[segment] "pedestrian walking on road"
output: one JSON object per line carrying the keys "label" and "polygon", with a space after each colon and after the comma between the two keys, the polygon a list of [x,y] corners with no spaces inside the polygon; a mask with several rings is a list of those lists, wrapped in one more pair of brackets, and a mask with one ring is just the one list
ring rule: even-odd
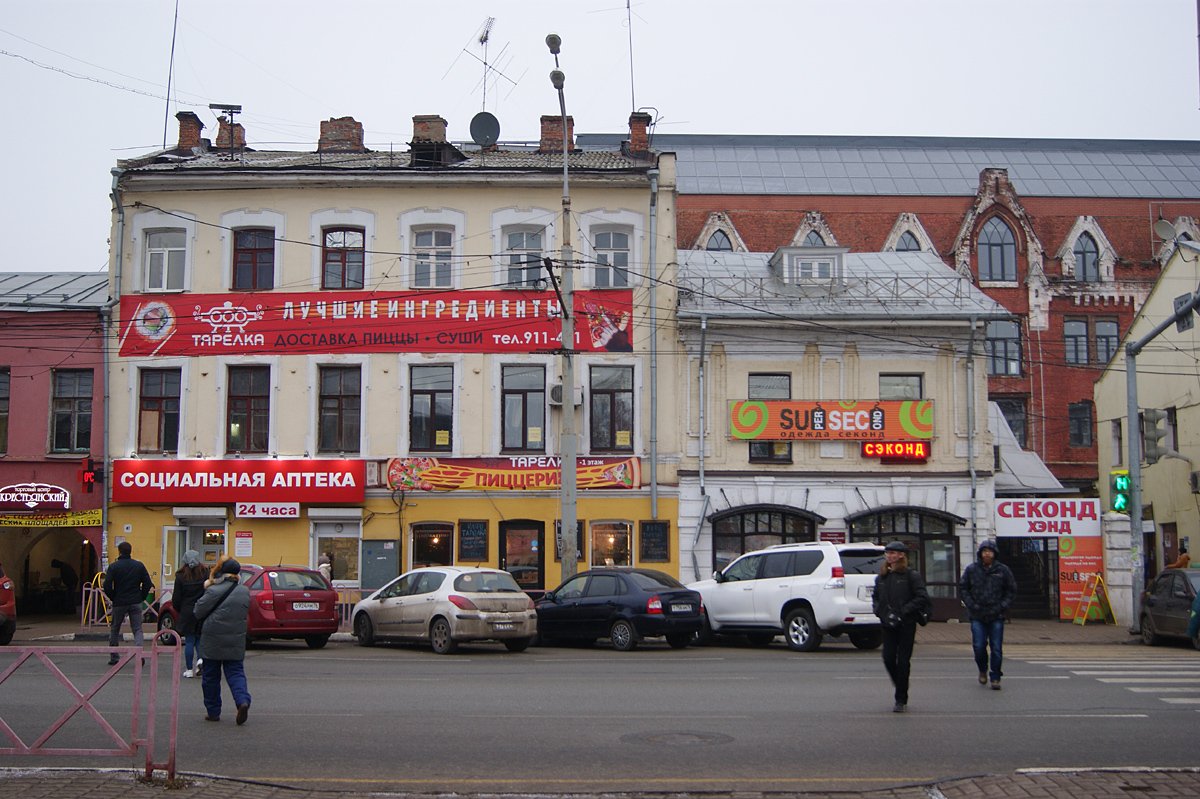
{"label": "pedestrian walking on road", "polygon": [[885,546],[885,561],[875,582],[873,597],[873,611],[882,623],[882,658],[886,669],[894,685],[894,701],[893,712],[902,713],[906,711],[909,698],[910,667],[918,619],[929,612],[930,604],[924,581],[920,574],[908,566],[907,547],[902,541],[892,541]]}
{"label": "pedestrian walking on road", "polygon": [[977,559],[966,567],[960,581],[960,596],[967,610],[971,625],[974,660],[978,669],[978,680],[981,685],[990,684],[993,690],[1001,690],[1004,618],[1015,596],[1017,588],[1015,579],[1009,567],[996,560],[997,550],[995,541],[986,538],[978,546]]}
{"label": "pedestrian walking on road", "polygon": [[202,596],[197,600],[194,610],[195,618],[201,625],[199,652],[203,660],[202,677],[202,689],[207,721],[219,721],[222,707],[221,690],[222,670],[237,709],[236,723],[241,726],[247,719],[251,698],[244,669],[247,623],[250,598],[249,590],[239,582],[240,562],[229,557],[218,564]]}
{"label": "pedestrian walking on road", "polygon": [[[104,593],[112,603],[109,643],[110,648],[117,646],[120,640],[122,624],[127,617],[132,628],[135,646],[141,650],[144,644],[142,603],[155,587],[143,563],[131,558],[132,546],[128,541],[122,541],[118,546],[118,559],[108,566],[102,588]],[[109,666],[117,664],[119,659],[115,651],[110,655]]]}
{"label": "pedestrian walking on road", "polygon": [[[177,613],[176,631],[184,640],[185,670],[182,677],[191,678],[195,675],[193,663],[198,641],[197,625],[194,610],[197,600],[203,595],[209,572],[201,562],[200,553],[195,550],[187,550],[183,556],[183,567],[176,571],[171,601]],[[195,664],[197,670],[203,661],[197,660]]]}

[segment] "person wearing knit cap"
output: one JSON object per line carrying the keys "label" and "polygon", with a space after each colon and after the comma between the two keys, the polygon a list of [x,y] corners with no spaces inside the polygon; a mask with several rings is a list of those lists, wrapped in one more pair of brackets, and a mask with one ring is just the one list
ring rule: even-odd
{"label": "person wearing knit cap", "polygon": [[997,544],[991,539],[984,539],[978,546],[977,559],[966,567],[960,581],[960,597],[966,608],[971,625],[974,661],[978,669],[978,680],[981,685],[990,684],[993,690],[1001,690],[1004,618],[1016,594],[1017,588],[1015,578],[1009,567],[997,560]]}
{"label": "person wearing knit cap", "polygon": [[[191,678],[195,675],[193,663],[198,636],[194,610],[196,602],[204,592],[208,569],[202,564],[199,551],[189,549],[183,555],[183,566],[176,570],[171,598],[171,603],[176,613],[175,630],[184,640],[185,670],[182,677]],[[195,666],[199,668],[202,661],[198,661]]]}
{"label": "person wearing knit cap", "polygon": [[239,581],[240,563],[231,557],[218,563],[204,593],[196,603],[194,616],[202,625],[199,646],[200,655],[203,660],[202,677],[202,688],[207,721],[219,722],[222,707],[221,690],[222,671],[237,708],[236,722],[239,726],[246,722],[251,702],[244,667],[247,625],[250,600],[249,590]]}

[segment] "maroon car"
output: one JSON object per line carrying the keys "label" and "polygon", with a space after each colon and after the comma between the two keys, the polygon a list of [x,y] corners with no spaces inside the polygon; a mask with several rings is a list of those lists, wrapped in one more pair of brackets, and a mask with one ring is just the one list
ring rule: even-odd
{"label": "maroon car", "polygon": [[[322,648],[339,627],[340,621],[337,608],[338,593],[318,571],[303,566],[283,565],[267,567],[243,563],[240,575],[241,584],[248,586],[251,596],[246,642],[268,639],[303,639],[310,648]],[[169,599],[159,606],[158,630],[173,629],[178,615]]]}

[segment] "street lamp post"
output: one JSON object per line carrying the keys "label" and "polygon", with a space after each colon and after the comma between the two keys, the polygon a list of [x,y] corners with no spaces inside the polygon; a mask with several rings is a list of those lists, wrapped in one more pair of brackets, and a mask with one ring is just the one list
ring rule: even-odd
{"label": "street lamp post", "polygon": [[560,428],[561,496],[560,527],[559,534],[563,582],[576,574],[578,556],[576,534],[577,522],[577,443],[575,427],[574,388],[575,381],[573,356],[575,342],[573,296],[573,256],[570,231],[569,160],[569,146],[568,123],[563,88],[566,75],[557,67],[562,38],[552,33],[546,37],[546,43],[555,60],[555,68],[550,74],[551,83],[557,91],[561,113],[563,178],[562,183],[561,285],[562,319],[560,348],[561,364],[561,381],[563,396]]}

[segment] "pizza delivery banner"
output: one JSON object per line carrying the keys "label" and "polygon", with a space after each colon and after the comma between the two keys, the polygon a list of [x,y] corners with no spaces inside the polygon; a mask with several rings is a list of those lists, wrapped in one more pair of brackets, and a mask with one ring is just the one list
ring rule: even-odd
{"label": "pizza delivery banner", "polygon": [[[437,352],[524,353],[559,349],[562,323],[561,305],[556,293],[512,290],[483,291],[333,292],[287,293],[131,295],[121,299],[120,355],[124,357],[271,354]],[[632,292],[628,290],[575,291],[575,349],[581,352],[632,351]]]}
{"label": "pizza delivery banner", "polygon": [[735,439],[777,441],[804,440],[856,440],[927,441],[933,438],[933,400],[896,401],[868,400],[824,401],[781,400],[744,400],[730,402],[730,436]]}

